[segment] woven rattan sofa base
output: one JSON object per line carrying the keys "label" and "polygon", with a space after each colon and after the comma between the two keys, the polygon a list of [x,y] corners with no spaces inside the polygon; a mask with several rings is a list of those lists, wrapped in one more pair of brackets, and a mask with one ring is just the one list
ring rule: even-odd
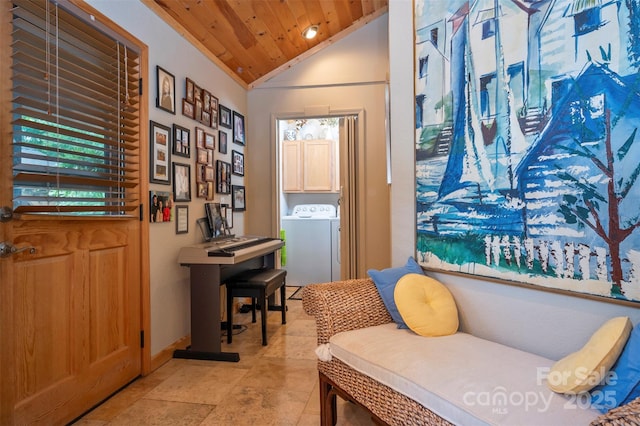
{"label": "woven rattan sofa base", "polygon": [[375,423],[383,425],[401,426],[418,425],[451,425],[451,424],[416,402],[373,379],[353,369],[334,357],[330,362],[318,361],[320,384],[321,426],[332,426],[336,424],[335,398],[336,394],[342,398],[356,403],[364,408],[371,414]]}
{"label": "woven rattan sofa base", "polygon": [[[318,361],[320,384],[321,421],[323,426],[335,424],[335,394],[362,406],[373,415],[372,419],[383,424],[396,425],[446,425],[451,424],[427,408],[373,379],[353,369],[336,358],[328,362]],[[308,285],[303,290],[303,307],[305,312],[315,318],[317,331],[317,340],[319,345],[326,344],[332,336],[338,333],[392,322],[391,316],[386,309],[372,280],[367,278]],[[640,398],[614,409],[594,420],[591,426],[614,426],[633,425],[640,426]]]}

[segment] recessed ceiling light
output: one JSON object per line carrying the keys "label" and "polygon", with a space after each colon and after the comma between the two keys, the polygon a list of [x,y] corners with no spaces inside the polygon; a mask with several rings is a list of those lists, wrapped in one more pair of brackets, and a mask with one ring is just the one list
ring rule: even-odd
{"label": "recessed ceiling light", "polygon": [[301,34],[307,39],[314,39],[318,32],[318,26],[316,25],[312,25],[308,27]]}

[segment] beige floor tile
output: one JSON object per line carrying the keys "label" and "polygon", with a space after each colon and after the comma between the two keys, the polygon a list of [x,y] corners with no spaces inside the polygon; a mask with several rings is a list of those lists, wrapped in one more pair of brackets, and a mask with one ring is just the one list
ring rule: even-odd
{"label": "beige floor tile", "polygon": [[225,425],[296,425],[302,414],[308,396],[308,392],[296,392],[285,390],[268,389],[264,388],[236,387],[228,397],[232,403],[219,405],[203,422],[202,426]]}
{"label": "beige floor tile", "polygon": [[212,362],[210,366],[200,365],[186,365],[176,372],[162,383],[147,394],[147,398],[167,401],[186,402],[215,405],[223,401],[233,387],[246,375],[249,370],[221,365],[217,362]]}
{"label": "beige floor tile", "polygon": [[149,399],[141,399],[126,410],[109,423],[110,426],[153,425],[182,426],[199,425],[210,414],[214,407],[208,405],[166,401],[161,401]]}
{"label": "beige floor tile", "polygon": [[291,391],[311,393],[317,372],[315,360],[273,358],[264,357],[259,359],[243,379],[243,385],[255,388],[264,388],[281,390],[286,389]]}

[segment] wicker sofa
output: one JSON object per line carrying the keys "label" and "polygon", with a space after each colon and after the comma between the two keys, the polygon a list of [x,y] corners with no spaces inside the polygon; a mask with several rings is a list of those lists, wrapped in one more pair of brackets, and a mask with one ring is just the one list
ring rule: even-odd
{"label": "wicker sofa", "polygon": [[[422,404],[371,377],[356,370],[333,355],[329,361],[318,360],[320,391],[321,425],[336,425],[336,396],[360,405],[369,412],[374,423],[382,425],[445,425],[453,424],[433,411],[427,404]],[[381,326],[392,323],[392,319],[382,301],[372,280],[368,278],[309,285],[304,288],[302,300],[305,312],[314,317],[316,322],[318,343],[322,349],[332,337],[339,333]],[[603,415],[593,416],[592,425],[640,425],[640,398],[626,405],[614,409]],[[533,412],[531,424],[540,424]],[[579,424],[572,420],[570,424]]]}

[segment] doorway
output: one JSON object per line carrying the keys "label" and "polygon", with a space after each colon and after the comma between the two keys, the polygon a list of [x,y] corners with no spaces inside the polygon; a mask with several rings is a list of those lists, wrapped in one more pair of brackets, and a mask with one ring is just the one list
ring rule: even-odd
{"label": "doorway", "polygon": [[352,277],[351,266],[354,261],[351,257],[349,231],[348,212],[356,208],[344,196],[348,177],[355,168],[355,156],[348,154],[354,150],[356,133],[348,130],[356,120],[356,116],[343,116],[297,117],[281,117],[276,120],[278,156],[279,185],[278,196],[278,219],[280,235],[286,243],[281,255],[281,266],[288,271],[287,281],[289,286],[303,286],[313,283],[335,281]]}

